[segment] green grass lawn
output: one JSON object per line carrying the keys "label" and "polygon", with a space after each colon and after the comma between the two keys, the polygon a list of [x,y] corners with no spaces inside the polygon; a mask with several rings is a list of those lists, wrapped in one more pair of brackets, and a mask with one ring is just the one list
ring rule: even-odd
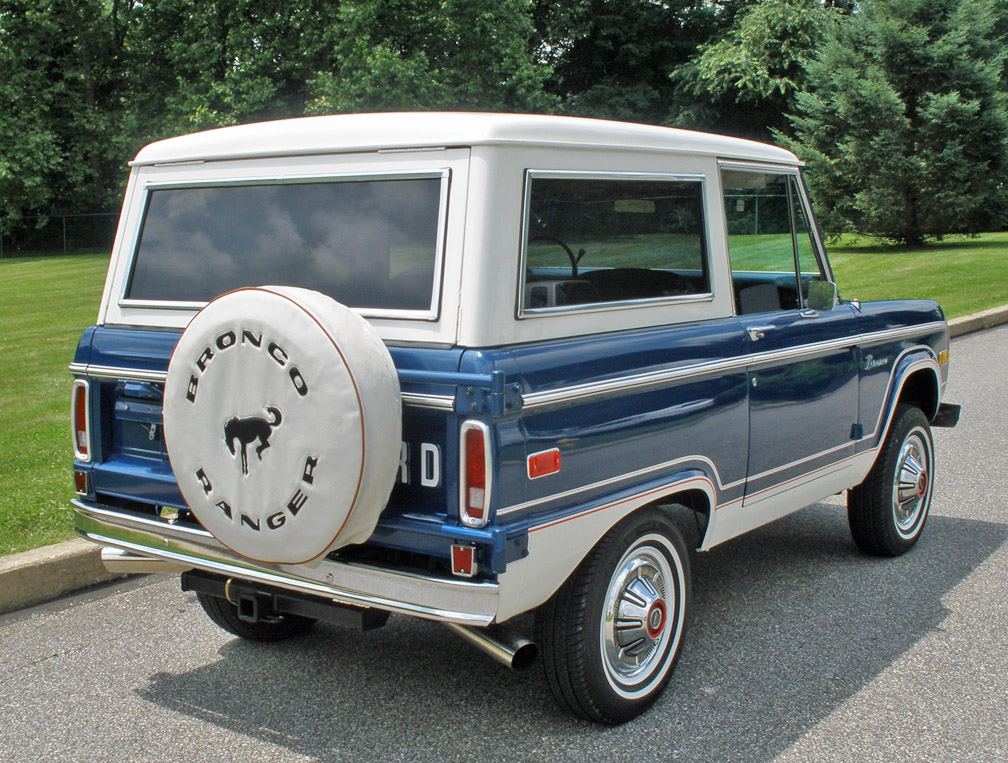
{"label": "green grass lawn", "polygon": [[66,371],[83,328],[94,324],[108,262],[107,254],[0,259],[0,555],[67,539],[72,536],[72,519],[69,507],[73,492],[70,466],[72,459],[69,423],[70,374]]}
{"label": "green grass lawn", "polygon": [[[69,399],[70,379],[67,368],[82,330],[94,323],[109,255],[103,254],[0,259],[0,555],[23,550],[73,537],[69,505],[73,494],[70,471]],[[842,296],[865,301],[900,297],[937,299],[951,318],[1008,303],[1008,233],[994,233],[971,239],[956,238],[921,249],[896,249],[847,238],[828,248]]]}
{"label": "green grass lawn", "polygon": [[1008,303],[1008,233],[987,233],[975,238],[953,237],[926,247],[913,249],[893,248],[862,239],[858,242],[847,235],[837,244],[827,247],[841,296],[846,299],[866,301],[895,298],[927,298],[939,302],[949,319],[970,314]]}

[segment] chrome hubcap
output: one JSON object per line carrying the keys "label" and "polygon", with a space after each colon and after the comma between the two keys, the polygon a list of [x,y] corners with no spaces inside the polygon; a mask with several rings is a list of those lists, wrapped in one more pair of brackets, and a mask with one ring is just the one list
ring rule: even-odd
{"label": "chrome hubcap", "polygon": [[670,615],[674,623],[677,617],[677,599],[676,578],[665,555],[657,548],[645,545],[630,550],[618,565],[608,587],[602,625],[602,649],[605,667],[610,679],[626,687],[644,680],[660,663],[673,630],[669,621]]}
{"label": "chrome hubcap", "polygon": [[918,527],[923,516],[926,512],[930,494],[930,482],[929,467],[932,459],[929,446],[919,431],[915,430],[904,441],[899,454],[893,487],[893,513],[897,531],[904,537],[912,536]]}

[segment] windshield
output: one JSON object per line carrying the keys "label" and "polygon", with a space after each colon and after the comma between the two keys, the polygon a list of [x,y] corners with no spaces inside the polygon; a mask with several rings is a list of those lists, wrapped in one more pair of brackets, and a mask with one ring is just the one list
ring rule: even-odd
{"label": "windshield", "polygon": [[125,294],[126,300],[202,303],[236,288],[271,284],[297,286],[321,291],[347,306],[380,312],[407,311],[436,312],[435,274],[439,264],[439,230],[443,191],[448,178],[441,176],[339,179],[316,182],[158,188],[149,191],[132,272]]}

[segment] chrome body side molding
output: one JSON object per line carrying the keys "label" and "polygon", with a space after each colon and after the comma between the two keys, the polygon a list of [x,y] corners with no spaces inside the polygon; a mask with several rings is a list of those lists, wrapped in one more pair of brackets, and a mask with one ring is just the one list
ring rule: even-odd
{"label": "chrome body side molding", "polygon": [[[71,374],[100,379],[142,381],[164,383],[167,375],[164,371],[143,370],[131,368],[104,366],[79,363],[73,363],[68,367]],[[410,393],[401,393],[402,404],[411,407],[447,411],[454,411],[455,397],[448,395],[441,395]]]}
{"label": "chrome body side molding", "polygon": [[946,325],[943,321],[864,334],[857,334],[824,342],[812,343],[782,350],[745,355],[704,363],[694,364],[588,384],[576,385],[523,395],[524,409],[531,409],[570,404],[592,398],[628,392],[637,392],[714,375],[728,373],[756,366],[808,358],[847,347],[870,345],[913,338],[944,330]]}

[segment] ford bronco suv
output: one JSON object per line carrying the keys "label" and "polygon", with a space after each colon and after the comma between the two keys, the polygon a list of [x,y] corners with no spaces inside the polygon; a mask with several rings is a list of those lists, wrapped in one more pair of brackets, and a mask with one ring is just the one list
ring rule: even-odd
{"label": "ford bronco suv", "polygon": [[[71,367],[76,529],[103,547],[105,565],[120,572],[178,571],[214,623],[243,638],[273,641],[300,633],[320,619],[377,628],[391,612],[441,621],[503,661],[520,667],[538,656],[556,700],[574,714],[610,724],[632,719],[661,695],[680,653],[691,606],[690,544],[702,551],[843,490],[854,542],[869,555],[901,555],[921,537],[935,485],[931,425],[955,425],[959,408],[943,402],[950,344],[943,312],[928,300],[863,304],[839,299],[796,156],[775,146],[673,129],[562,117],[430,113],[333,116],[239,126],[165,140],[145,147],[133,161],[97,324],[84,332]],[[513,618],[528,611],[534,632],[517,633]]]}

